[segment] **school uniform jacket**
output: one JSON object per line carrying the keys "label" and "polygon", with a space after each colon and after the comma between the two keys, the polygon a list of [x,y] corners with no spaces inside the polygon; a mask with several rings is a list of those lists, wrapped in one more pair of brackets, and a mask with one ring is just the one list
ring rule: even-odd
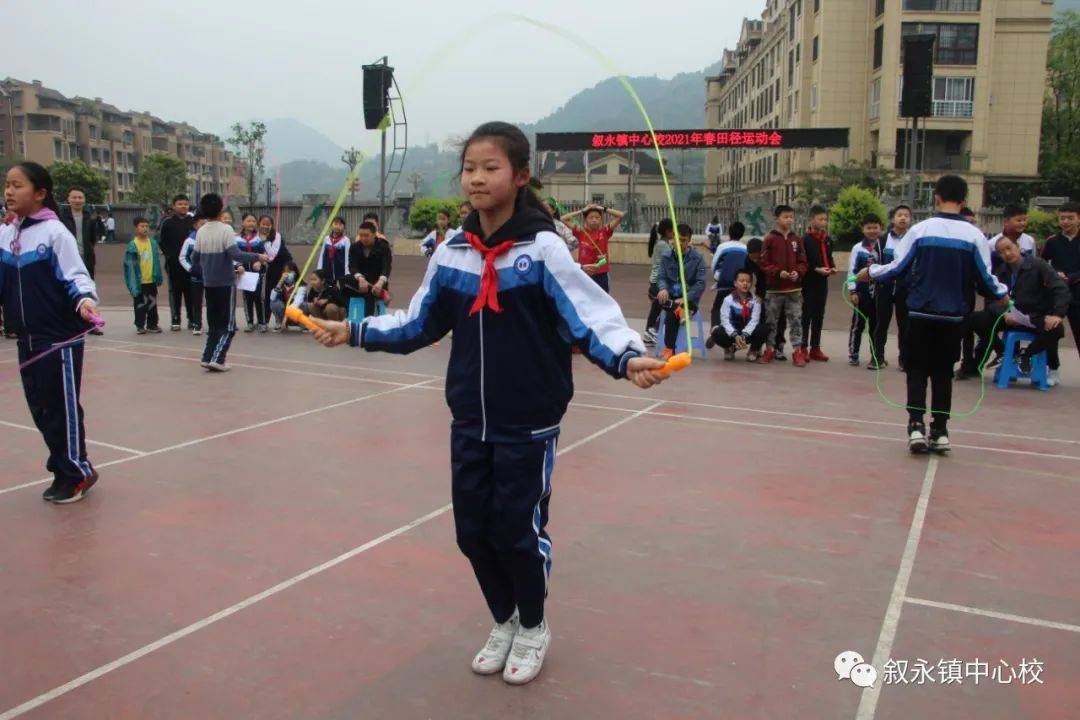
{"label": "school uniform jacket", "polygon": [[[852,248],[849,259],[848,278],[860,273],[863,268],[882,263],[882,256],[879,249],[881,243],[876,241],[873,245],[867,246],[864,241]],[[869,282],[863,283],[849,280],[847,286],[848,292],[856,292],[873,294],[874,284]]]}
{"label": "school uniform jacket", "polygon": [[192,284],[202,285],[202,272],[200,267],[194,263],[195,252],[196,248],[196,232],[193,230],[181,247],[178,258],[178,263],[189,273]]}
{"label": "school uniform jacket", "polygon": [[[880,239],[876,242],[876,247],[879,259],[876,261],[882,264],[888,264],[895,260],[903,238],[895,235],[891,229],[886,234],[884,240]],[[893,280],[877,283],[877,286],[887,290],[894,291],[898,288],[902,289],[904,287]]]}
{"label": "school uniform jacket", "polygon": [[735,275],[746,266],[747,256],[746,246],[739,241],[729,240],[719,244],[714,251],[711,267],[717,290],[729,290],[734,287]]}
{"label": "school uniform jacket", "polygon": [[[243,252],[255,254],[266,254],[266,243],[263,237],[256,233],[249,238],[242,234],[236,235],[236,243],[239,249]],[[245,262],[244,265],[245,270],[252,271],[253,262]]]}
{"label": "school uniform jacket", "polygon": [[[571,343],[580,347],[590,360],[615,378],[624,378],[628,361],[646,352],[639,335],[628,327],[617,303],[574,263],[563,239],[554,232],[551,218],[538,209],[523,208],[486,241],[490,247],[514,238],[514,247],[496,259],[500,313],[486,307],[475,314],[469,314],[481,284],[483,258],[468,242],[464,232],[437,246],[421,284],[406,310],[351,323],[351,346],[404,354],[431,344],[453,330],[453,338],[445,388],[455,430],[488,442],[518,442],[545,439],[556,434],[572,394]],[[466,221],[465,232],[480,236],[476,213]]]}
{"label": "school uniform jacket", "polygon": [[350,240],[347,235],[343,235],[335,241],[330,235],[324,238],[316,268],[317,270],[326,269],[330,272],[330,282],[335,283],[341,280],[348,274],[349,260]]}
{"label": "school uniform jacket", "polygon": [[722,304],[720,316],[722,326],[727,334],[732,337],[741,335],[746,338],[753,334],[758,327],[760,322],[762,306],[761,300],[754,295],[750,295],[746,304],[749,311],[748,317],[744,313],[744,306],[741,298],[737,297],[736,293],[732,293],[726,296]]}
{"label": "school uniform jacket", "polygon": [[31,216],[0,225],[0,302],[3,306],[6,328],[17,333],[21,342],[27,342],[30,350],[46,347],[54,343],[66,341],[91,327],[77,314],[81,305],[88,301],[97,301],[96,287],[83,262],[74,237],[51,210],[45,209]]}
{"label": "school uniform jacket", "polygon": [[981,231],[956,214],[939,213],[912,227],[904,237],[892,262],[881,265],[872,265],[869,270],[870,278],[877,281],[895,279],[906,282],[908,291],[907,304],[910,316],[937,321],[960,323],[971,311],[972,288],[989,297],[1004,298],[1008,289],[990,273],[990,253]]}

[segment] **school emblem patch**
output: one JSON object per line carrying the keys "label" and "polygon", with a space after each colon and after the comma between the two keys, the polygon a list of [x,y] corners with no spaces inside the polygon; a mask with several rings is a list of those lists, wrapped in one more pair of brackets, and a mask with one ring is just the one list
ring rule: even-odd
{"label": "school emblem patch", "polygon": [[36,249],[37,255],[44,257],[48,252],[48,247],[44,244],[39,244]]}
{"label": "school emblem patch", "polygon": [[524,276],[524,275],[528,274],[531,269],[533,264],[530,256],[522,254],[515,260],[514,267],[515,271],[520,275]]}

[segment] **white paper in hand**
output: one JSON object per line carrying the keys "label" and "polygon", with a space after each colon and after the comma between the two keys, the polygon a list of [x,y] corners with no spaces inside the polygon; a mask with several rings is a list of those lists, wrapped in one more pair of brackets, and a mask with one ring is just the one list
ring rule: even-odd
{"label": "white paper in hand", "polygon": [[237,288],[246,291],[253,292],[257,290],[258,284],[260,277],[259,273],[245,271],[242,275],[238,276],[236,283]]}

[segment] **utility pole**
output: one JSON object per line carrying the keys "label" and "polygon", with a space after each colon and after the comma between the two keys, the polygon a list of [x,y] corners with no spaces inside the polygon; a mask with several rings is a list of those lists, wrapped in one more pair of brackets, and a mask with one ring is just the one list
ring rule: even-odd
{"label": "utility pole", "polygon": [[424,180],[424,176],[418,172],[414,172],[408,177],[408,181],[413,185],[414,189],[413,195],[414,197],[418,194],[418,190],[420,185]]}
{"label": "utility pole", "polygon": [[276,184],[268,177],[266,180],[266,186],[265,190],[266,194],[266,205],[268,213],[271,206],[271,199],[273,190],[277,188]]}
{"label": "utility pole", "polygon": [[[348,166],[350,175],[353,172],[357,165],[361,163],[364,158],[363,153],[354,147],[350,147],[348,150],[344,151],[342,156],[341,161]],[[350,203],[355,203],[355,182],[350,185]]]}

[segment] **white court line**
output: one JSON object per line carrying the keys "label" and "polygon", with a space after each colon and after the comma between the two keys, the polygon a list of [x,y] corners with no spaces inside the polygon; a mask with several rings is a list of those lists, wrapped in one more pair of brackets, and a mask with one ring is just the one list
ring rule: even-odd
{"label": "white court line", "polygon": [[[354,376],[338,375],[322,372],[314,372],[249,364],[230,362],[229,366],[250,369],[278,372],[288,374],[316,377],[327,379],[332,379],[388,385],[399,387],[413,387],[409,383],[388,381]],[[113,348],[97,348],[100,351],[176,360],[197,363],[201,361],[201,357],[191,357]],[[339,365],[338,369],[342,369]]]}
{"label": "white court line", "polygon": [[911,604],[969,614],[1014,622],[1052,629],[1080,633],[1080,625],[1076,625],[1023,616],[971,607],[911,597],[906,597],[905,602]]}
{"label": "white court line", "polygon": [[[883,667],[884,662],[889,658],[895,638],[924,523],[930,497],[938,465],[938,458],[932,455],[929,460],[904,549],[871,664],[875,667]],[[878,683],[863,690],[857,710],[856,720],[873,720],[882,687],[882,683]]]}
{"label": "white court line", "polygon": [[[308,365],[336,369],[355,369],[386,374],[401,375],[431,379],[444,379],[441,375],[375,368],[359,365],[335,363],[329,363],[281,358],[274,357],[272,361],[294,364]],[[166,344],[135,342],[126,342],[122,344],[179,351],[188,351],[186,348]],[[228,357],[237,357],[259,359],[267,359],[262,355],[240,353],[230,349]],[[193,349],[188,352],[200,353],[200,350]],[[118,341],[107,340],[107,342],[122,342]]]}
{"label": "white court line", "polygon": [[[124,666],[266,599],[347,561],[369,550],[428,522],[444,514],[452,508],[452,504],[447,504],[377,538],[344,553],[215,613],[195,622],[119,658],[92,670],[70,681],[0,714],[0,720],[11,720]],[[611,424],[568,446],[557,451],[557,456],[561,456],[618,428],[646,412],[648,408]],[[393,393],[397,390],[389,390],[379,394]],[[649,408],[658,406],[658,401]]]}
{"label": "white court line", "polygon": [[[340,402],[238,428],[213,435],[187,441],[141,454],[95,465],[96,468],[104,468],[189,447],[195,445],[276,424],[289,421],[328,410],[335,409],[407,389],[419,387],[428,381],[424,381],[411,385],[407,385],[377,392]],[[52,477],[11,487],[0,489],[0,495],[43,484],[52,481]]]}
{"label": "white court line", "polygon": [[[762,409],[662,398],[665,403],[732,411],[743,413],[752,413],[850,423],[879,425],[893,428],[906,427],[906,423],[901,423],[860,418],[841,417]],[[273,358],[274,362],[316,366],[340,370],[352,369],[370,372],[421,377],[433,380],[444,380],[446,376],[375,368],[359,365],[345,365],[303,360]],[[1036,441],[1080,445],[1080,440],[1040,436],[1032,436],[1009,433],[1000,433],[957,428],[950,428],[950,435],[968,434]],[[575,395],[593,395],[601,397],[647,401],[648,398],[637,395],[632,395],[575,389]],[[184,349],[171,345],[134,342],[125,344],[184,351]],[[229,356],[263,359],[263,356],[239,353],[230,350]],[[274,368],[258,367],[255,369],[278,369]],[[177,356],[159,355],[168,358]],[[122,342],[111,340],[104,340],[108,342]],[[246,365],[242,367],[256,367]]]}
{"label": "white court line", "polygon": [[[905,438],[890,437],[830,430],[743,421],[666,412],[646,411],[648,416],[688,420],[774,430],[783,430],[807,434],[826,435],[859,439],[865,439],[893,443],[907,443]],[[1046,458],[1080,461],[1080,456],[1063,455],[974,445],[953,444],[952,447],[998,453],[1024,455]],[[573,401],[571,406],[605,410],[620,410],[624,412],[634,412],[633,410],[617,407],[581,403]],[[670,401],[662,400],[659,404],[670,404]]]}
{"label": "white court line", "polygon": [[[142,455],[147,453],[143,451],[112,444],[106,442],[86,439],[86,444],[98,446],[120,451],[135,455]],[[35,427],[27,426],[6,421],[0,420],[0,426],[3,426],[37,433],[40,431]]]}

